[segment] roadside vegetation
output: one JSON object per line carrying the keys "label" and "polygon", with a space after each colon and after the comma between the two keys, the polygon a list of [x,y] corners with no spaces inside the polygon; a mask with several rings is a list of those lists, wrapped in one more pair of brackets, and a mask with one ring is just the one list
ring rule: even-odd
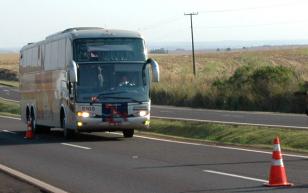
{"label": "roadside vegetation", "polygon": [[273,140],[276,136],[280,137],[283,149],[287,150],[304,152],[308,152],[308,141],[306,140],[308,137],[308,131],[306,130],[291,129],[279,128],[261,127],[253,126],[245,126],[231,125],[207,123],[183,121],[152,119],[151,122],[151,129],[143,131],[146,132],[156,133],[160,135],[171,136],[187,140],[194,139],[200,142],[205,142],[219,144],[226,144],[246,146],[263,148],[272,149],[273,145]]}
{"label": "roadside vegetation", "polygon": [[158,84],[153,84],[152,95],[153,104],[184,106],[203,108],[238,110],[269,111],[301,113],[305,112],[305,96],[294,94],[307,90],[308,72],[308,48],[291,49],[263,50],[251,51],[247,50],[230,52],[216,52],[196,55],[196,64],[197,74],[196,79],[192,73],[191,54],[161,54],[151,55],[160,63],[161,73],[161,82]]}
{"label": "roadside vegetation", "polygon": [[0,85],[3,85],[4,86],[18,88],[19,86],[19,82],[18,81],[14,81],[0,80]]}
{"label": "roadside vegetation", "polygon": [[0,77],[1,83],[3,80],[10,81],[17,81],[18,79],[18,61],[19,55],[15,53],[9,53],[7,54],[0,54]]}
{"label": "roadside vegetation", "polygon": [[3,54],[0,54],[0,69],[4,69],[17,73],[18,71],[19,54],[15,53],[7,53]]}
{"label": "roadside vegetation", "polygon": [[11,115],[16,116],[20,114],[20,107],[19,103],[11,102],[10,102],[3,100],[0,99],[0,114],[3,115]]}

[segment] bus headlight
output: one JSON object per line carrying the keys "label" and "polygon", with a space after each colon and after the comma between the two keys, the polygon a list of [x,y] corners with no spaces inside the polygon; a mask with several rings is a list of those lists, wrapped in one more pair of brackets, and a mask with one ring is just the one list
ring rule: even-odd
{"label": "bus headlight", "polygon": [[83,125],[83,123],[81,122],[77,122],[77,126],[80,127],[84,126]]}
{"label": "bus headlight", "polygon": [[79,112],[77,113],[78,117],[88,118],[90,116],[89,112]]}
{"label": "bus headlight", "polygon": [[143,117],[147,115],[148,113],[148,111],[142,110],[143,111],[139,111],[139,116]]}

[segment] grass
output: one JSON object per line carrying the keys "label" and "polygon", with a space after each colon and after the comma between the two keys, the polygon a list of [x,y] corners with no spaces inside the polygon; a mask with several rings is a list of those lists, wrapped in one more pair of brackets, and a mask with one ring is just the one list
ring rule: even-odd
{"label": "grass", "polygon": [[0,113],[3,114],[18,115],[20,114],[20,105],[18,103],[10,102],[2,100],[0,100]]}
{"label": "grass", "polygon": [[14,81],[0,80],[0,85],[6,86],[10,87],[19,88],[19,82],[18,81]]}
{"label": "grass", "polygon": [[0,54],[0,68],[7,69],[17,73],[18,72],[19,54],[15,53],[10,53],[6,54]]}
{"label": "grass", "polygon": [[230,125],[194,122],[169,120],[151,119],[151,128],[145,131],[161,134],[179,137],[187,139],[194,139],[209,142],[224,144],[231,144],[236,145],[257,147],[264,148],[272,148],[272,144],[273,140],[276,136],[280,137],[282,143],[282,147],[286,150],[305,152],[308,152],[308,130],[304,130],[292,129],[263,127]]}
{"label": "grass", "polygon": [[[294,67],[297,72],[308,82],[308,48],[301,48],[293,49],[288,49],[267,50],[245,51],[223,52],[202,53],[196,54],[197,82],[205,84],[214,80],[232,76],[232,75],[238,67],[245,65],[261,66],[268,65],[272,65],[276,66],[279,65],[289,67]],[[176,78],[188,80],[191,79],[192,71],[192,61],[190,54],[171,54],[165,55],[164,54],[150,55],[157,60],[160,65],[161,71],[161,81],[160,86],[164,87],[168,84],[168,80],[175,80]]]}
{"label": "grass", "polygon": [[[252,51],[246,50],[230,52],[222,52],[202,53],[196,54],[196,62],[197,76],[193,77],[192,70],[191,58],[190,54],[170,54],[164,55],[162,54],[150,55],[160,63],[161,79],[160,84],[153,84],[152,93],[152,100],[154,104],[182,106],[205,108],[239,110],[261,110],[287,112],[295,112],[300,113],[304,112],[304,105],[302,105],[303,98],[298,99],[290,96],[294,92],[301,89],[300,85],[304,85],[304,81],[308,81],[308,48],[291,48],[287,49],[257,50]],[[292,105],[288,109],[280,107],[285,105],[276,105],[270,108],[261,101],[268,96],[262,96],[261,98],[254,93],[246,89],[247,92],[242,91],[252,85],[247,85],[247,83],[239,84],[241,91],[233,87],[226,90],[220,90],[213,86],[214,82],[227,80],[235,74],[238,69],[245,66],[248,66],[256,71],[267,66],[274,67],[284,67],[294,71],[294,87],[286,93],[280,93],[272,97],[276,104],[279,104],[281,100]],[[293,103],[298,100],[301,104]],[[275,88],[275,81],[272,87]],[[239,91],[242,95],[238,96]],[[241,105],[246,102],[245,106]]]}

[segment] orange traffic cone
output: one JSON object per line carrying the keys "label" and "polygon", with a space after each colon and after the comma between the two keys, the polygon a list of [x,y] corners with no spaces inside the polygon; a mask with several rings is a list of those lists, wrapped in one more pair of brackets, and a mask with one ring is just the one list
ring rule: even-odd
{"label": "orange traffic cone", "polygon": [[24,138],[28,139],[32,139],[33,138],[33,134],[31,120],[27,122],[27,130]]}
{"label": "orange traffic cone", "polygon": [[280,146],[280,142],[279,137],[276,137],[274,140],[274,147],[272,155],[272,164],[269,177],[269,182],[266,184],[264,185],[272,187],[275,186],[292,186],[293,184],[288,182],[287,179],[287,177],[285,169],[283,162],[281,150]]}

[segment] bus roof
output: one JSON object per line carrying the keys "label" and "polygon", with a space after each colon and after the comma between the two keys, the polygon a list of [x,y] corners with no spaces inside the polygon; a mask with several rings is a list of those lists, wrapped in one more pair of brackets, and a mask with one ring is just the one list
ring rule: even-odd
{"label": "bus roof", "polygon": [[70,35],[73,39],[82,38],[95,38],[122,37],[141,38],[141,36],[138,32],[123,30],[106,29],[97,27],[79,27],[75,28],[70,28],[52,35],[46,37],[46,40],[50,39],[55,38],[58,36],[65,35]]}
{"label": "bus roof", "polygon": [[70,28],[48,36],[42,41],[34,43],[29,44],[23,47],[22,50],[26,48],[35,46],[35,44],[41,44],[41,43],[55,40],[65,38],[63,37],[67,37],[72,40],[82,38],[142,38],[141,34],[137,32],[132,31],[124,30],[106,29],[97,27],[78,27],[74,28]]}

